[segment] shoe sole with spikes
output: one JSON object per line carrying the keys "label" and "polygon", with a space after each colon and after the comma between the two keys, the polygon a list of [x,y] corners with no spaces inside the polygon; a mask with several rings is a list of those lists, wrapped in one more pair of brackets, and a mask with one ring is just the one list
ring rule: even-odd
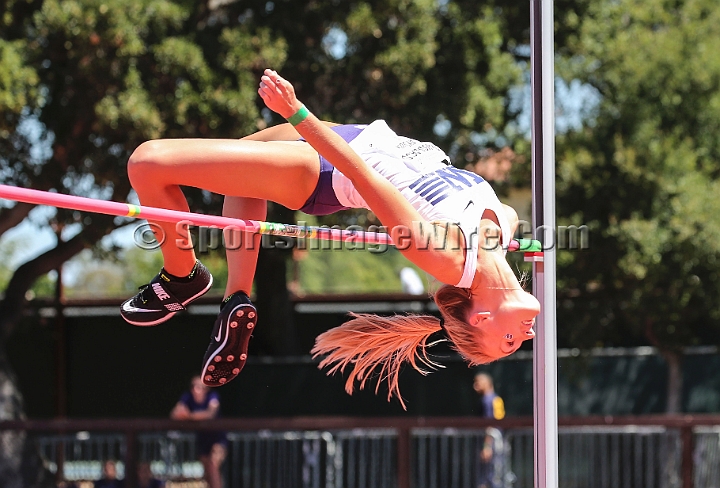
{"label": "shoe sole with spikes", "polygon": [[251,303],[241,303],[237,304],[228,304],[229,313],[221,312],[216,321],[210,344],[203,359],[202,380],[205,385],[215,387],[224,385],[236,377],[242,370],[246,362],[249,343],[256,323],[257,311]]}

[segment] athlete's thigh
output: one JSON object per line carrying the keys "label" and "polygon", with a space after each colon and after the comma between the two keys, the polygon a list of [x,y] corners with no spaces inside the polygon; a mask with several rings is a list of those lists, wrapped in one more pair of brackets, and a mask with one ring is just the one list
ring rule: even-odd
{"label": "athlete's thigh", "polygon": [[[301,137],[300,135],[290,123],[284,123],[278,125],[266,128],[242,138],[242,140],[269,141],[298,141]],[[333,122],[323,121],[324,124],[330,127],[337,126],[338,124]]]}
{"label": "athlete's thigh", "polygon": [[135,160],[141,163],[139,171],[145,171],[143,178],[152,178],[160,184],[190,186],[226,195],[271,200],[293,209],[301,207],[313,192],[318,180],[320,167],[318,153],[307,143],[298,141],[264,142],[244,140],[206,139],[167,139],[147,142],[138,148],[131,159],[131,165]]}

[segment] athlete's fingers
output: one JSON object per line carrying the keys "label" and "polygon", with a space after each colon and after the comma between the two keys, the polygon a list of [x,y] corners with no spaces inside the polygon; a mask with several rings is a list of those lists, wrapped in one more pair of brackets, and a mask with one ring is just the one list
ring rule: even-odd
{"label": "athlete's fingers", "polygon": [[294,89],[291,83],[286,80],[275,71],[270,69],[265,70],[265,74],[273,83],[277,88],[279,93],[285,97],[294,97]]}
{"label": "athlete's fingers", "polygon": [[279,98],[282,98],[282,94],[278,91],[277,87],[270,82],[267,83],[263,81],[260,88],[265,94],[264,100],[269,101],[275,101]]}
{"label": "athlete's fingers", "polygon": [[268,93],[272,93],[276,92],[274,85],[268,80],[262,80],[260,84],[260,88],[261,88]]}
{"label": "athlete's fingers", "polygon": [[268,97],[268,98],[272,96],[272,92],[268,86],[263,82],[261,82],[258,91],[261,95],[264,98]]}
{"label": "athlete's fingers", "polygon": [[286,118],[292,115],[296,111],[292,109],[297,100],[293,85],[279,75],[273,70],[269,69],[265,69],[261,78],[260,86],[258,92],[267,106],[267,107]]}
{"label": "athlete's fingers", "polygon": [[268,70],[268,76],[272,78],[275,82],[278,82],[282,79],[278,73],[274,70]]}
{"label": "athlete's fingers", "polygon": [[266,87],[259,87],[258,92],[261,97],[266,104],[272,104],[274,101],[274,94]]}
{"label": "athlete's fingers", "polygon": [[279,90],[281,94],[287,98],[287,97],[291,96],[291,88],[293,87],[288,88],[289,83],[281,78],[279,78],[276,83]]}
{"label": "athlete's fingers", "polygon": [[288,81],[278,75],[277,76],[277,80],[278,86],[284,96],[294,98],[295,94],[293,85]]}
{"label": "athlete's fingers", "polygon": [[262,85],[266,88],[271,88],[273,85],[273,83],[271,79],[267,76],[263,75],[261,78],[261,85]]}
{"label": "athlete's fingers", "polygon": [[283,92],[280,88],[276,80],[271,77],[265,76],[261,78],[264,83],[265,83],[269,90],[274,92],[281,96],[285,94]]}

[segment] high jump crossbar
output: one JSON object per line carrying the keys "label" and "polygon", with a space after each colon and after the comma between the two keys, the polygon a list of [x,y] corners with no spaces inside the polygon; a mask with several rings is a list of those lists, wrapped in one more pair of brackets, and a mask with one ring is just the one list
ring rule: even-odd
{"label": "high jump crossbar", "polygon": [[532,180],[533,226],[537,236],[544,243],[543,257],[533,263],[533,291],[541,306],[541,311],[536,320],[536,335],[533,348],[534,430],[534,488],[557,488],[559,483],[558,476],[558,436],[556,322],[556,252],[554,231],[556,227],[555,206],[555,128],[554,105],[554,37],[553,0],[531,0],[531,80],[532,102]]}
{"label": "high jump crossbar", "polygon": [[[224,229],[228,228],[244,232],[301,238],[305,238],[377,245],[395,245],[388,234],[379,232],[369,232],[352,229],[345,229],[266,222],[192,213],[89,198],[4,185],[0,185],[0,198],[21,202],[124,217],[139,218],[156,221],[174,223],[184,222],[188,225],[210,227]],[[508,250],[535,253],[541,251],[539,241],[528,239],[514,239],[509,243]]]}

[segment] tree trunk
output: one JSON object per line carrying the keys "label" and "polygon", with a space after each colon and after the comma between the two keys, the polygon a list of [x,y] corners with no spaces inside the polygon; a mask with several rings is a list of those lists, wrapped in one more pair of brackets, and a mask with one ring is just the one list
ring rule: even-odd
{"label": "tree trunk", "polygon": [[666,361],[668,366],[667,401],[666,413],[671,414],[680,413],[682,405],[682,393],[683,387],[682,366],[683,360],[681,353],[674,351],[665,350],[660,352]]}
{"label": "tree trunk", "polygon": [[661,343],[654,332],[653,323],[650,319],[646,319],[645,328],[645,335],[652,345],[657,348],[660,354],[665,360],[668,366],[667,398],[666,409],[666,413],[678,413],[681,411],[682,401],[683,379],[682,374],[682,366],[683,360],[682,351],[678,348],[671,349]]}
{"label": "tree trunk", "polygon": [[27,203],[18,202],[13,207],[0,210],[0,236],[10,229],[22,222],[29,213],[35,206]]}
{"label": "tree trunk", "polygon": [[[19,321],[27,302],[25,296],[27,291],[39,277],[53,270],[85,248],[95,243],[113,228],[111,217],[94,217],[93,225],[87,227],[79,234],[67,241],[59,242],[57,246],[20,266],[14,273],[5,290],[5,295],[0,304],[0,420],[20,420],[25,418],[22,395],[17,386],[17,380],[6,355],[6,343]],[[25,432],[6,431],[0,433],[0,485],[4,488],[42,488],[55,486],[52,474],[45,469],[39,454],[33,442],[28,442]]]}
{"label": "tree trunk", "polygon": [[4,298],[0,303],[0,340],[6,340],[14,330],[26,305],[26,293],[39,277],[57,268],[63,263],[81,251],[88,245],[82,233],[67,241],[61,242],[54,248],[23,264],[15,271],[6,288]]}
{"label": "tree trunk", "polygon": [[[33,442],[27,442],[27,433],[20,431],[7,430],[0,432],[0,485],[4,488],[50,488],[55,486],[54,477],[44,466]],[[22,394],[17,388],[17,382],[4,350],[0,351],[0,420],[21,420],[25,419]]]}

